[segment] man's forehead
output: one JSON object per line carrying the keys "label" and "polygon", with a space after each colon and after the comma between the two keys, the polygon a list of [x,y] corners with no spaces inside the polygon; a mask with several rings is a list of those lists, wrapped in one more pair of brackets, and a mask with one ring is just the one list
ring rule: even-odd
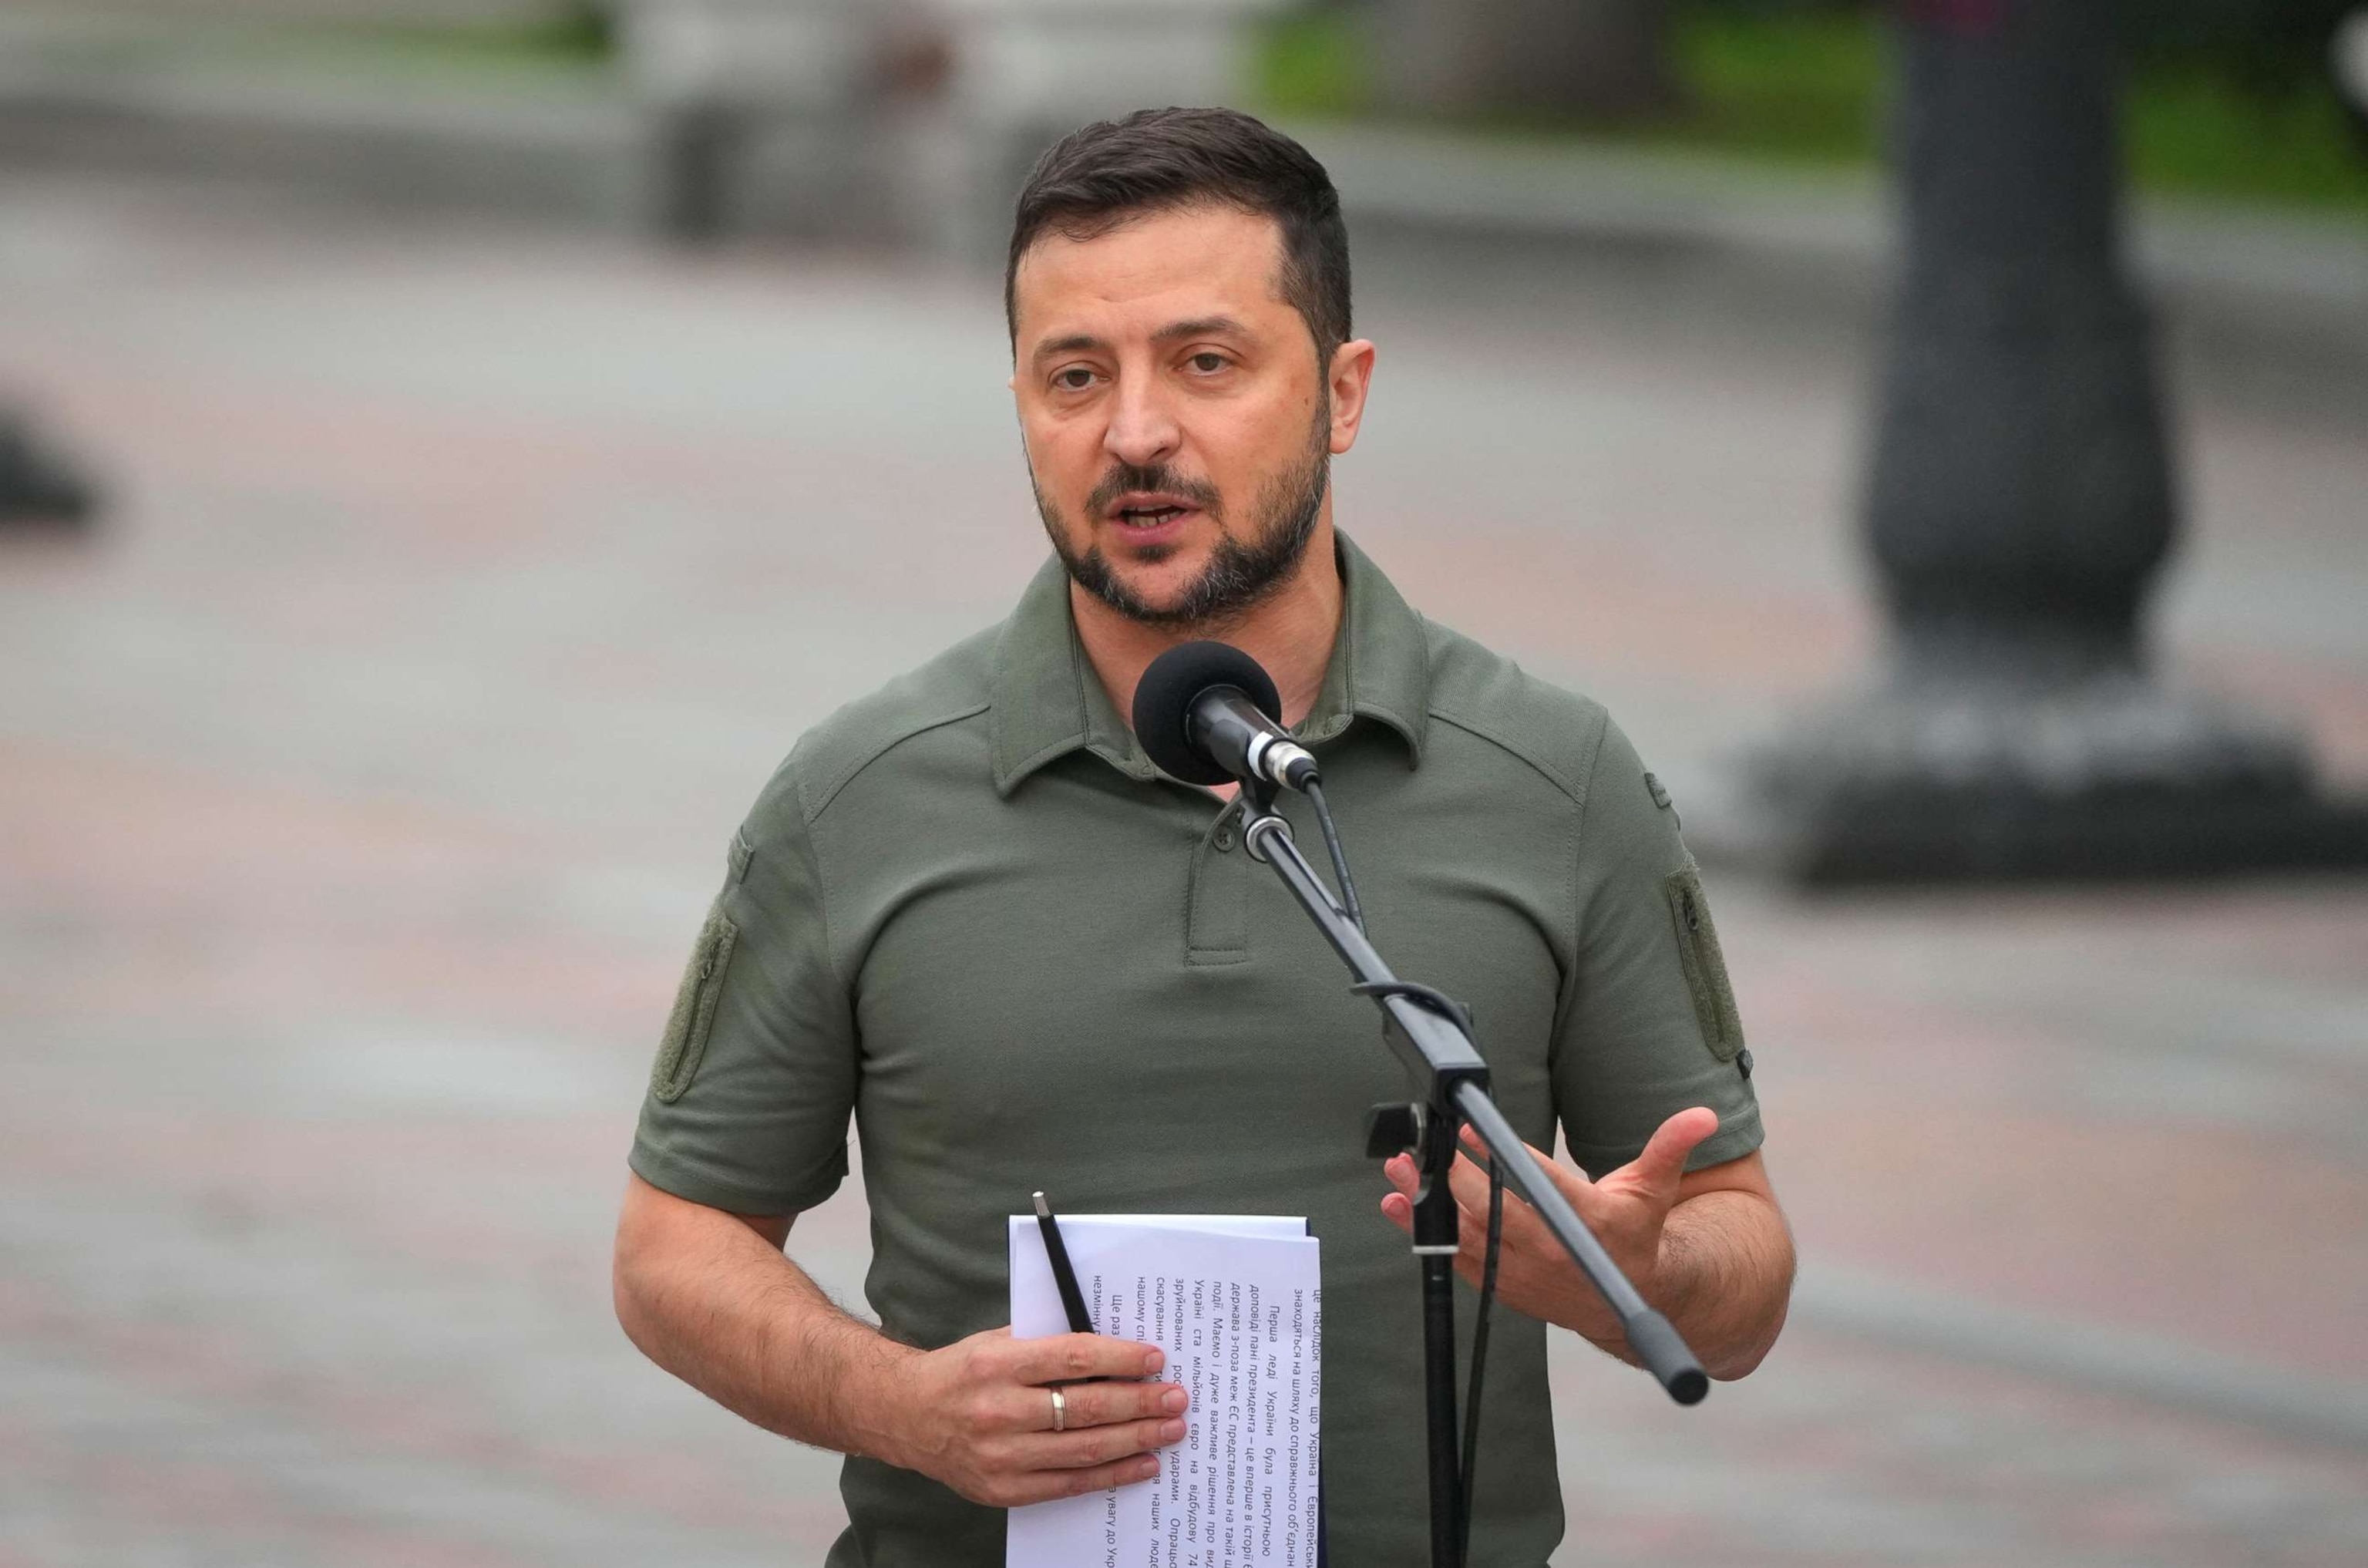
{"label": "man's forehead", "polygon": [[1078,239],[1049,227],[1021,254],[1013,281],[1016,347],[1024,356],[1038,341],[1083,330],[1148,332],[1175,320],[1229,318],[1253,330],[1293,311],[1280,292],[1281,226],[1272,217],[1228,206],[1198,205],[1133,213],[1107,229]]}

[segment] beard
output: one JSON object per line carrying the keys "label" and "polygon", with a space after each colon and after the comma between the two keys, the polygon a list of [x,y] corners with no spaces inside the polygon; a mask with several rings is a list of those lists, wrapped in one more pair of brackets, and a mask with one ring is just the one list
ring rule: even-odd
{"label": "beard", "polygon": [[[1315,530],[1328,486],[1329,399],[1318,409],[1309,444],[1300,460],[1268,480],[1258,494],[1255,527],[1246,541],[1225,530],[1220,497],[1213,486],[1162,465],[1119,465],[1104,477],[1085,504],[1085,515],[1091,518],[1129,491],[1166,492],[1189,499],[1220,527],[1219,538],[1201,573],[1167,606],[1150,605],[1121,578],[1099,543],[1077,552],[1067,540],[1057,509],[1030,476],[1031,489],[1049,539],[1073,581],[1111,609],[1138,623],[1169,629],[1203,628],[1235,619],[1272,593],[1299,566]],[[1155,563],[1172,552],[1165,547],[1143,554]]]}

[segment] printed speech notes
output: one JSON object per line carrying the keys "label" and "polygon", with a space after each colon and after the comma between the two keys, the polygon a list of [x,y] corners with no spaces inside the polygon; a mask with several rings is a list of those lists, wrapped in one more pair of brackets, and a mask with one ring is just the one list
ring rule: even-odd
{"label": "printed speech notes", "polygon": [[[1167,1353],[1164,1380],[1182,1383],[1192,1394],[1185,1441],[1161,1450],[1162,1469],[1156,1480],[1009,1511],[1007,1568],[1311,1568],[1315,1562],[1320,1418],[1320,1278],[1317,1244],[1300,1218],[1063,1215],[1058,1223],[1098,1332],[1159,1346]],[[1037,1223],[1031,1215],[1012,1217],[1009,1226],[1011,1329],[1020,1338],[1063,1334],[1068,1327]]]}

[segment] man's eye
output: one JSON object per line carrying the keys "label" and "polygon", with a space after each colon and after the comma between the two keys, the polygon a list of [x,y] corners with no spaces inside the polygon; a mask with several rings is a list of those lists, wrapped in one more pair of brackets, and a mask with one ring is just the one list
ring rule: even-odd
{"label": "man's eye", "polygon": [[1090,386],[1094,376],[1091,370],[1081,367],[1072,367],[1057,372],[1053,378],[1055,385],[1064,390],[1082,391]]}
{"label": "man's eye", "polygon": [[1225,361],[1223,356],[1212,351],[1203,351],[1191,357],[1191,362],[1195,369],[1205,373],[1212,373],[1224,368]]}

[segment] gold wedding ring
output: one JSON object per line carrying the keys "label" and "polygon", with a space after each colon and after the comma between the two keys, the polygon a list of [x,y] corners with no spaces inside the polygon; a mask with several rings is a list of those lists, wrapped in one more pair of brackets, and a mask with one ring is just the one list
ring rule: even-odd
{"label": "gold wedding ring", "polygon": [[1065,1431],[1065,1399],[1063,1391],[1057,1388],[1048,1389],[1052,1401],[1053,1421],[1052,1429],[1056,1432]]}

